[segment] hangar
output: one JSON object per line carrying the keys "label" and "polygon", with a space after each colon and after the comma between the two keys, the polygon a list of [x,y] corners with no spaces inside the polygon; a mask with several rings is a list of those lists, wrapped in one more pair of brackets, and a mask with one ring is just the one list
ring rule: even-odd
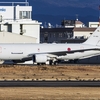
{"label": "hangar", "polygon": [[8,32],[0,32],[0,43],[36,43],[36,38],[28,36],[24,36],[12,33]]}

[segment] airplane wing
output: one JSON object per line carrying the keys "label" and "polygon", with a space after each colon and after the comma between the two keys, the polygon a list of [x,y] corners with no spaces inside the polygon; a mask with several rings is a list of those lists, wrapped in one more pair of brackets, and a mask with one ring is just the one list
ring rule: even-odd
{"label": "airplane wing", "polygon": [[94,49],[83,49],[77,50],[65,51],[53,52],[49,54],[53,54],[58,56],[61,56],[72,53],[79,52],[89,51],[93,50],[100,51],[100,49],[96,48],[92,48]]}
{"label": "airplane wing", "polygon": [[[35,53],[38,54],[49,54],[59,56],[63,56],[70,53],[80,52],[89,51],[93,50],[100,51],[100,49],[98,48],[93,48],[91,49],[85,49],[75,50],[67,51],[63,51],[51,52],[39,53]],[[30,57],[34,55],[35,54],[29,54],[28,56]]]}

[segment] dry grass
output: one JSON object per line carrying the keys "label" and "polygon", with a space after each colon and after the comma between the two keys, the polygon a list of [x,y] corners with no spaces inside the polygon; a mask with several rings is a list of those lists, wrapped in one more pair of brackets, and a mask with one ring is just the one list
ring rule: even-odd
{"label": "dry grass", "polygon": [[[9,80],[16,79],[31,79],[47,79],[51,80],[55,79],[64,80],[94,80],[100,80],[100,66],[30,66],[32,67],[26,66],[8,66],[6,65],[5,67],[1,66],[0,69],[0,79],[11,79]],[[76,87],[65,87],[63,88],[59,87],[53,88],[31,87],[30,88],[26,87],[20,88],[21,87],[13,88],[15,87],[9,88],[4,87],[2,88],[1,86],[0,91],[0,100],[100,100],[100,89],[98,86],[97,88],[91,87],[84,87],[80,88]]]}
{"label": "dry grass", "polygon": [[55,79],[62,80],[100,80],[100,66],[30,66],[32,67],[28,66],[12,66],[14,67],[8,66],[9,67],[5,66],[7,67],[0,67],[0,79],[4,79],[2,80],[6,79],[11,80],[15,79],[30,80],[34,79],[34,80],[38,79],[39,80],[57,80]]}
{"label": "dry grass", "polygon": [[61,87],[57,88],[34,88],[36,87],[32,88],[34,87],[26,88],[28,87],[24,88],[25,87],[21,88],[0,88],[0,100],[100,100],[100,88],[86,88],[88,87],[80,88],[75,87],[71,88],[72,87],[66,88],[59,88]]}

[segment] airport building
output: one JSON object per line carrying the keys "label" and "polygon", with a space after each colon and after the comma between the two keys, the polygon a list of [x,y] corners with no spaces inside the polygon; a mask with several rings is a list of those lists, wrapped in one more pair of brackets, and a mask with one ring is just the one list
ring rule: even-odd
{"label": "airport building", "polygon": [[92,28],[97,28],[99,24],[99,22],[89,22],[89,27]]}
{"label": "airport building", "polygon": [[[26,2],[0,2],[1,5],[2,3],[6,5],[6,4],[10,3],[8,4],[11,4],[11,6],[0,6],[0,32],[3,34],[5,34],[4,37],[3,35],[1,35],[0,38],[0,42],[2,42],[1,38],[3,37],[1,36],[3,36],[4,39],[3,40],[3,42],[9,42],[7,43],[11,42],[11,39],[12,41],[12,43],[17,43],[17,41],[17,40],[18,39],[20,42],[21,43],[25,42],[24,43],[30,42],[28,43],[40,43],[40,26],[41,22],[39,22],[36,20],[32,20],[32,6],[29,6],[29,4],[26,0]],[[9,38],[8,38],[7,34],[8,35],[9,34],[10,35]],[[9,33],[13,33],[11,34],[10,34]],[[13,38],[13,41],[12,39]]]}
{"label": "airport building", "polygon": [[[91,35],[95,30],[97,28],[93,27],[89,27],[85,26],[83,22],[82,22],[77,19],[75,20],[64,20],[62,21],[60,26],[56,27],[50,27],[53,25],[49,24],[48,27],[44,28],[46,27],[42,27],[40,30],[40,42],[43,43],[54,43],[52,42],[61,43],[67,43],[65,42],[70,43],[80,43],[84,42],[87,38],[91,36]],[[98,26],[98,23],[97,24]]]}

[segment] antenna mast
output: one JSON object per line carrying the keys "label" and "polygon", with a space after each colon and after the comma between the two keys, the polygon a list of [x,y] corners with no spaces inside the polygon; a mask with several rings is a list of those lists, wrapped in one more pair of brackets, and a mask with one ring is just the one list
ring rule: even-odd
{"label": "antenna mast", "polygon": [[99,27],[100,25],[100,4],[99,6]]}
{"label": "antenna mast", "polygon": [[25,0],[26,6],[28,6],[29,5],[27,0]]}
{"label": "antenna mast", "polygon": [[76,21],[78,21],[78,14],[76,14]]}

